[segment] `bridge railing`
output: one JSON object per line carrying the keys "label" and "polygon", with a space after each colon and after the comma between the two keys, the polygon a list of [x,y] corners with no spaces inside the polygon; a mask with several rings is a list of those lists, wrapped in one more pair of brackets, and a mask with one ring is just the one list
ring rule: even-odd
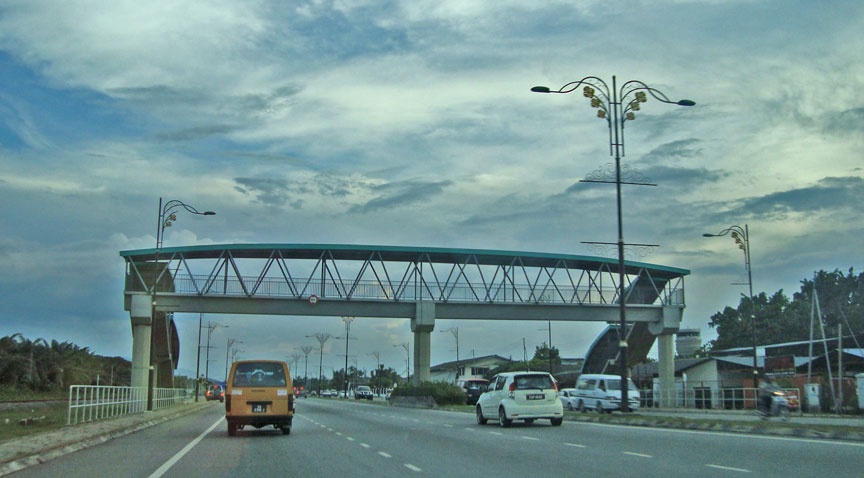
{"label": "bridge railing", "polygon": [[[611,304],[617,302],[618,288],[593,286],[579,287],[557,284],[543,288],[520,284],[503,286],[495,284],[491,286],[478,283],[442,284],[433,282],[389,284],[374,280],[348,281],[331,280],[287,281],[282,278],[263,278],[244,277],[240,280],[229,277],[214,278],[201,275],[178,274],[174,279],[172,292],[181,294],[274,297],[292,297],[301,298],[316,295],[321,298],[361,299],[406,301],[429,300],[453,302],[585,304]],[[666,305],[683,305],[683,293],[677,293],[678,289],[668,285],[670,289],[665,296]]]}
{"label": "bridge railing", "polygon": [[[750,388],[714,388],[706,387],[704,388],[674,389],[670,390],[650,389],[640,391],[641,397],[640,405],[644,408],[677,408],[707,410],[755,410],[759,396],[758,389]],[[783,389],[790,402],[790,409],[797,409],[799,405],[800,390],[796,388]]]}
{"label": "bridge railing", "polygon": [[[69,391],[67,425],[117,417],[142,412],[147,410],[148,388],[143,387],[71,385]],[[179,403],[189,395],[185,389],[155,388],[153,398],[153,410],[167,408]]]}

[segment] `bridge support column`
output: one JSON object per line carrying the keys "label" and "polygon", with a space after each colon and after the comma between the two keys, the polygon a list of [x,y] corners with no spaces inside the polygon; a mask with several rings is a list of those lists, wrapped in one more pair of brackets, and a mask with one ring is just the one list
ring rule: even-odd
{"label": "bridge support column", "polygon": [[411,320],[411,329],[414,334],[414,376],[412,382],[418,384],[430,380],[431,352],[431,333],[434,329],[435,317],[435,303],[431,301],[422,301],[416,303],[415,316]]}
{"label": "bridge support column", "polygon": [[665,334],[657,337],[658,347],[658,369],[660,393],[660,397],[659,403],[661,407],[673,407],[674,395],[674,334]]}
{"label": "bridge support column", "polygon": [[132,295],[130,311],[133,341],[131,383],[131,387],[140,387],[145,388],[150,385],[151,343],[152,308],[150,295]]}
{"label": "bridge support column", "polygon": [[662,315],[660,321],[649,323],[649,331],[657,336],[658,348],[658,373],[660,384],[660,406],[669,407],[674,405],[674,356],[674,334],[680,329],[680,323],[683,313],[683,307],[667,306],[662,309]]}

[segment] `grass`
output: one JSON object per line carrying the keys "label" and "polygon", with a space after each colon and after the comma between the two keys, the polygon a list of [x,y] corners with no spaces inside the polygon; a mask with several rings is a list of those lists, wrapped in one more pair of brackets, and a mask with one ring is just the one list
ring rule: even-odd
{"label": "grass", "polygon": [[[48,431],[53,431],[66,426],[67,418],[67,408],[66,403],[39,407],[19,407],[0,411],[0,442],[25,436]],[[33,418],[39,419],[34,424],[23,426],[18,423],[23,419],[30,419]]]}
{"label": "grass", "polygon": [[68,392],[59,390],[48,392],[38,392],[25,389],[23,390],[10,387],[0,387],[0,401],[11,401],[34,400],[67,399],[68,399]]}

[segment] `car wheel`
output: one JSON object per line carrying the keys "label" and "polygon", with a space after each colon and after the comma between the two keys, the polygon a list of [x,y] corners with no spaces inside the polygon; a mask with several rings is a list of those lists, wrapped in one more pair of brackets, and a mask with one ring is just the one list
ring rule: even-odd
{"label": "car wheel", "polygon": [[583,401],[581,399],[578,403],[578,409],[581,413],[585,413],[586,411],[586,409]]}
{"label": "car wheel", "polygon": [[281,427],[281,429],[282,435],[289,435],[291,432],[291,427],[285,426]]}
{"label": "car wheel", "polygon": [[599,414],[605,413],[601,402],[599,400],[596,404],[596,406],[595,411]]}
{"label": "car wheel", "polygon": [[499,408],[499,425],[502,427],[506,428],[511,426],[512,422],[512,420],[507,418],[505,410],[503,406]]}
{"label": "car wheel", "polygon": [[227,431],[229,436],[235,436],[236,434],[237,429],[237,425],[230,423],[228,423],[227,427]]}
{"label": "car wheel", "polygon": [[476,408],[476,417],[478,425],[485,425],[488,421],[483,415],[481,407],[478,405]]}
{"label": "car wheel", "polygon": [[573,411],[574,409],[572,403],[573,402],[568,401],[567,404],[567,408],[569,411]]}
{"label": "car wheel", "polygon": [[560,417],[556,418],[551,418],[550,421],[552,426],[558,426],[562,425],[563,421],[563,417]]}

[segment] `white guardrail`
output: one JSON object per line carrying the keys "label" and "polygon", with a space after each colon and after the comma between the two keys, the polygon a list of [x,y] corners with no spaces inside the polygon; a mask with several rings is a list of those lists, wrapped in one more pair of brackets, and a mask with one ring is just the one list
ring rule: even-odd
{"label": "white guardrail", "polygon": [[[68,414],[67,425],[70,425],[142,412],[147,410],[148,388],[144,387],[71,385],[69,391]],[[183,389],[154,388],[153,393],[153,410],[167,408],[181,402],[184,398],[188,397],[188,391]]]}

